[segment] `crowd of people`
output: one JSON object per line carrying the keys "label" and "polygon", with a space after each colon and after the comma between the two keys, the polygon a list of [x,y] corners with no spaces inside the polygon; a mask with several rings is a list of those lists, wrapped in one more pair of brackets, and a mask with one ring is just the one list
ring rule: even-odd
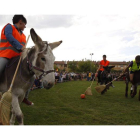
{"label": "crowd of people", "polygon": [[77,73],[63,72],[61,72],[55,71],[55,79],[56,83],[59,82],[59,83],[67,81],[76,80],[78,79],[81,80],[83,79],[83,74]]}
{"label": "crowd of people", "polygon": [[[82,73],[65,72],[61,72],[55,71],[55,82],[58,83],[69,81],[73,80],[77,81],[75,80],[85,80],[90,81],[94,80],[95,81],[96,80],[95,75],[95,73],[87,71],[89,72],[85,73],[84,72]],[[111,78],[110,79],[118,78],[117,77],[121,74],[118,72],[112,72],[107,76]],[[120,79],[118,80],[122,80],[124,79]]]}

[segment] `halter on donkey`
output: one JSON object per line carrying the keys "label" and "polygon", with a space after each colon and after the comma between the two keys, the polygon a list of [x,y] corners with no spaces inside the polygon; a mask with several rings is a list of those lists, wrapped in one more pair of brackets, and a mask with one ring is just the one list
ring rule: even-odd
{"label": "halter on donkey", "polygon": [[[55,58],[52,52],[52,50],[58,46],[63,42],[61,41],[56,42],[52,43],[50,43],[48,44],[45,40],[45,42],[38,36],[34,30],[35,29],[31,29],[30,31],[31,37],[35,45],[34,47],[26,49],[25,50],[22,54],[22,58],[21,62],[20,67],[17,74],[14,85],[13,84],[12,97],[12,114],[10,122],[10,124],[14,124],[15,122],[15,118],[16,118],[19,124],[23,124],[23,116],[22,112],[20,108],[20,104],[23,100],[25,96],[26,91],[29,89],[34,82],[35,78],[35,74],[38,77],[42,78],[44,88],[48,89],[52,87],[53,86],[55,82],[54,71],[54,62]],[[12,59],[11,59],[1,78],[0,79],[0,91],[4,93],[4,92],[8,90],[9,87],[13,77],[14,72],[16,68],[18,61],[15,61],[19,59],[17,57]]]}

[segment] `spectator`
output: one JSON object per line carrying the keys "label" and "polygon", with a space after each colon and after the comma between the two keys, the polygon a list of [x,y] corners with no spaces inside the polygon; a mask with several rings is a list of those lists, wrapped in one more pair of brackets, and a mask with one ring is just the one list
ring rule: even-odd
{"label": "spectator", "polygon": [[59,74],[56,70],[55,73],[55,82],[56,84],[59,79]]}
{"label": "spectator", "polygon": [[91,72],[89,72],[88,77],[88,81],[91,81]]}
{"label": "spectator", "polygon": [[36,78],[33,85],[31,89],[32,90],[39,88],[43,88],[43,85],[42,80],[40,80],[37,76]]}
{"label": "spectator", "polygon": [[88,82],[89,73],[88,71],[87,74],[87,80]]}

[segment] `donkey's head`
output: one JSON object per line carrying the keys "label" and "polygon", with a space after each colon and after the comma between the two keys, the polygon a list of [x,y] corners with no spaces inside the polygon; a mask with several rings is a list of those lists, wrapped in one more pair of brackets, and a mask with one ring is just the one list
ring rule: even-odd
{"label": "donkey's head", "polygon": [[106,73],[110,73],[111,69],[115,67],[116,66],[103,66],[104,70]]}
{"label": "donkey's head", "polygon": [[[42,39],[38,36],[34,30],[35,29],[31,29],[30,31],[31,37],[33,41],[35,44],[34,49],[32,50],[34,53],[34,54],[31,59],[32,63],[32,64],[34,67],[32,71],[36,74],[35,75],[39,77],[40,76],[43,74],[43,72],[46,72],[46,73],[44,73],[43,78],[42,77],[44,87],[48,89],[52,87],[54,85],[55,81],[54,72],[53,73],[54,68],[54,64],[55,58],[52,52],[52,50],[58,46],[63,42],[61,41],[56,42],[52,43],[48,43],[47,41],[42,41]],[[50,73],[47,74],[47,72],[48,72]],[[50,71],[51,70],[53,71]]]}

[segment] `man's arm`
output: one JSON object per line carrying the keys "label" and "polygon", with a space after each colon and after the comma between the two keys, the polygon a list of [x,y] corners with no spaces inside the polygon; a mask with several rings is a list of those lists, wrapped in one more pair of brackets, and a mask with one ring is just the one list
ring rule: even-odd
{"label": "man's arm", "polygon": [[124,70],[123,72],[125,73],[129,68],[131,66],[128,65]]}
{"label": "man's arm", "polygon": [[99,66],[95,74],[95,79],[98,75],[98,72],[101,67],[100,63]]}
{"label": "man's arm", "polygon": [[101,67],[101,66],[100,64],[96,72],[97,74],[98,72]]}
{"label": "man's arm", "polygon": [[123,75],[126,71],[127,72],[128,69],[133,66],[133,61],[131,61],[129,65],[123,70]]}
{"label": "man's arm", "polygon": [[26,47],[24,47],[13,37],[12,32],[12,26],[10,24],[6,26],[5,29],[5,35],[10,44],[15,48],[20,51],[21,50],[22,50]]}

